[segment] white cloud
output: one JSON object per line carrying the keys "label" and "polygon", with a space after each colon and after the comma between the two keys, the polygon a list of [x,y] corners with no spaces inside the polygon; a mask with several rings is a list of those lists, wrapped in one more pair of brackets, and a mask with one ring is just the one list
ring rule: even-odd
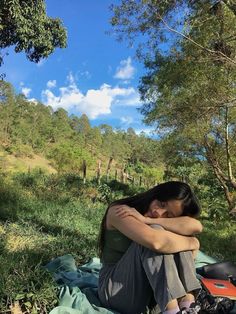
{"label": "white cloud", "polygon": [[87,70],[83,71],[81,71],[79,72],[79,76],[86,79],[90,79],[91,77],[91,75],[89,71]]}
{"label": "white cloud", "polygon": [[135,130],[136,134],[141,135],[139,134],[143,133],[147,136],[150,136],[154,134],[154,128],[145,127],[143,128],[135,128]]}
{"label": "white cloud", "polygon": [[38,103],[37,99],[33,98],[28,99],[28,101],[35,104],[39,104]]}
{"label": "white cloud", "polygon": [[132,78],[135,72],[135,68],[132,65],[132,61],[130,57],[129,56],[126,60],[122,60],[116,70],[114,77],[115,78],[123,80],[128,80]]}
{"label": "white cloud", "polygon": [[67,75],[67,80],[71,86],[76,86],[76,82],[75,78],[72,73],[73,72],[69,72],[68,77]]}
{"label": "white cloud", "polygon": [[121,121],[124,125],[128,125],[132,124],[134,120],[133,119],[132,117],[121,117],[120,121],[121,119]]}
{"label": "white cloud", "polygon": [[50,80],[47,82],[47,86],[48,88],[52,88],[56,87],[56,80]]}
{"label": "white cloud", "polygon": [[130,93],[126,98],[122,99],[121,98],[116,100],[116,104],[122,106],[133,106],[138,107],[143,104],[142,103],[140,99],[139,93],[133,88],[129,88],[130,92]]}
{"label": "white cloud", "polygon": [[106,84],[101,85],[99,89],[89,89],[86,93],[82,93],[79,89],[76,83],[74,76],[70,72],[67,78],[68,84],[69,85],[59,88],[59,94],[55,95],[50,89],[46,89],[42,91],[42,100],[45,105],[49,105],[55,110],[61,107],[68,111],[87,114],[90,119],[94,119],[103,114],[111,114],[112,105],[116,105],[129,103],[133,104],[134,99],[136,99],[137,92],[133,87],[123,88],[117,86],[112,88],[110,85]]}
{"label": "white cloud", "polygon": [[30,95],[31,91],[31,89],[26,87],[22,87],[21,92],[22,90],[22,95],[23,93],[25,97],[28,97]]}

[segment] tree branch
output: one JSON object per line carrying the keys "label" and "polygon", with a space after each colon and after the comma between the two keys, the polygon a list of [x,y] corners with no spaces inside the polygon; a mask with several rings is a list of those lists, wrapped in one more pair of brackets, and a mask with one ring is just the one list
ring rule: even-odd
{"label": "tree branch", "polygon": [[236,65],[236,61],[230,58],[222,52],[220,51],[216,51],[205,47],[195,41],[190,37],[175,29],[169,26],[159,14],[158,16],[158,20],[159,18],[168,30],[177,34],[181,36],[189,41],[199,48],[211,54],[220,56],[218,55],[222,56],[220,57],[226,59],[227,61],[235,65]]}
{"label": "tree branch", "polygon": [[229,0],[222,0],[222,1],[234,14],[235,16],[236,14],[236,5],[233,1]]}

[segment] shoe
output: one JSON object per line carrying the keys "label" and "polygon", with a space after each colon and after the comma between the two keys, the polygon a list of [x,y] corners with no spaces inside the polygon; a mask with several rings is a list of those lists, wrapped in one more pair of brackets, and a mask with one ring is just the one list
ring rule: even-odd
{"label": "shoe", "polygon": [[189,308],[183,308],[176,314],[195,314],[199,313],[200,314],[201,312],[201,306],[199,305],[200,304],[192,303]]}

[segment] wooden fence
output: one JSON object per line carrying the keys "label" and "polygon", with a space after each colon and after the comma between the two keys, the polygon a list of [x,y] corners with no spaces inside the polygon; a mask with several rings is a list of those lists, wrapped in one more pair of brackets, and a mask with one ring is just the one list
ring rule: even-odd
{"label": "wooden fence", "polygon": [[[110,180],[115,180],[122,183],[127,184],[140,185],[138,186],[150,187],[158,184],[157,181],[152,180],[146,178],[141,175],[137,176],[130,175],[125,166],[123,169],[113,168],[112,170],[112,165],[113,159],[114,158],[110,157],[105,171],[102,174],[102,164],[101,160],[98,161],[97,168],[95,172],[95,177],[99,185],[101,182],[101,178],[104,177],[107,182]],[[83,181],[85,184],[87,180],[87,164],[85,159],[82,164],[82,170],[81,168]]]}

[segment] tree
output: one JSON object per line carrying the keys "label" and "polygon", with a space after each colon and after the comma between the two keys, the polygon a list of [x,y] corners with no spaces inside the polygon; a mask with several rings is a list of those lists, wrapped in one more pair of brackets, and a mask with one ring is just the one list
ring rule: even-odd
{"label": "tree", "polygon": [[11,84],[3,81],[0,81],[0,126],[1,124],[0,131],[0,139],[4,146],[8,146],[11,140],[12,129],[13,123],[14,122],[13,115],[15,108],[15,96],[13,88]]}
{"label": "tree", "polygon": [[66,110],[62,108],[59,108],[58,110],[54,112],[52,117],[53,119],[53,132],[52,137],[54,138],[54,142],[59,142],[59,141],[64,139],[71,138],[73,133],[71,127],[70,123],[70,119]]}
{"label": "tree", "polygon": [[51,18],[46,15],[45,0],[0,0],[0,66],[3,61],[3,49],[11,46],[15,46],[15,52],[19,52],[24,51],[29,60],[35,62],[39,62],[40,59],[48,57],[54,50],[57,47],[63,48],[66,47],[66,40],[67,38],[66,31],[61,22],[58,18]]}
{"label": "tree", "polygon": [[202,17],[206,12],[220,16],[219,12],[223,5],[232,15],[236,16],[236,8],[234,3],[230,0],[219,1],[203,0],[196,1],[186,0],[169,1],[163,0],[146,0],[142,1],[134,0],[121,0],[119,5],[111,5],[113,16],[110,21],[118,40],[128,39],[131,45],[139,39],[138,53],[138,57],[142,58],[153,57],[157,51],[167,54],[173,49],[174,51],[178,50],[180,38],[186,40],[209,55],[213,59],[220,59],[236,65],[236,61],[230,55],[230,50],[231,44],[235,37],[217,38],[209,45],[205,45],[195,37],[192,36],[196,30],[200,27],[202,22],[210,22],[213,20],[198,20],[194,17]]}
{"label": "tree", "polygon": [[[207,160],[224,191],[230,210],[235,208],[236,181],[234,175],[236,167],[233,159],[235,128],[234,117],[236,112],[232,106],[235,100],[235,92],[234,83],[236,76],[236,71],[235,67],[221,59],[212,59],[201,50],[192,45],[190,41],[182,41],[181,50],[168,56],[157,55],[153,63],[149,61],[145,64],[151,72],[142,79],[141,91],[143,99],[150,101],[142,108],[148,122],[158,121],[159,127],[171,130],[176,130],[192,140],[192,147]],[[210,44],[217,38],[231,36],[232,32],[232,26],[236,21],[234,14],[222,6],[216,15],[208,11],[204,13],[204,19],[209,22],[202,23],[192,36],[205,45]],[[230,51],[230,57],[235,57],[236,45],[231,44]],[[196,18],[198,22],[203,20],[203,16]]]}
{"label": "tree", "polygon": [[[131,37],[140,33],[145,34],[149,44],[153,49],[145,55],[145,65],[148,73],[142,78],[140,89],[142,99],[145,103],[142,109],[146,123],[154,123],[164,136],[175,134],[178,141],[181,137],[184,143],[189,143],[189,147],[184,146],[178,148],[182,155],[187,150],[192,151],[198,158],[207,160],[224,191],[230,210],[235,209],[235,199],[236,188],[234,175],[236,168],[234,156],[235,150],[234,138],[235,134],[235,109],[233,108],[236,96],[235,87],[236,69],[235,65],[236,47],[234,30],[236,24],[235,7],[231,1],[157,1],[146,0],[148,1],[123,1],[120,6],[113,7],[114,13],[112,24],[118,28],[118,33],[122,32]],[[163,49],[163,42],[167,43]],[[169,36],[166,31],[170,31]]]}

